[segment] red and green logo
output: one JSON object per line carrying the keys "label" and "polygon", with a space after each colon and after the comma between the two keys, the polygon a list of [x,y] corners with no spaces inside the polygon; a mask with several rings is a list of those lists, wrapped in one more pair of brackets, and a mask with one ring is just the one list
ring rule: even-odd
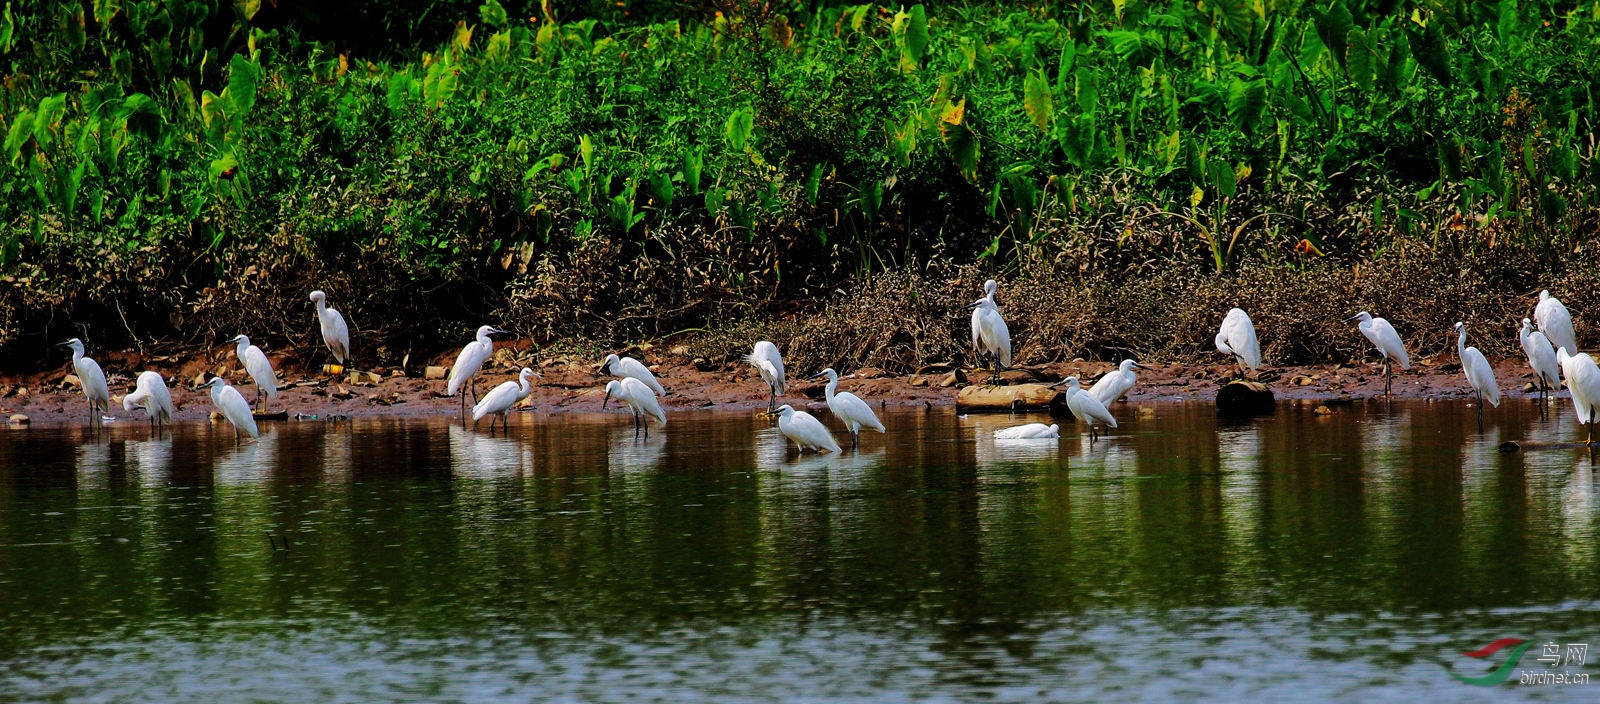
{"label": "red and green logo", "polygon": [[1508,647],[1515,646],[1504,663],[1492,672],[1480,677],[1466,677],[1454,672],[1449,673],[1455,678],[1465,683],[1482,686],[1495,686],[1507,680],[1515,669],[1522,655],[1533,644],[1516,638],[1500,638],[1476,651],[1464,651],[1463,654],[1469,657],[1481,659],[1487,658]]}

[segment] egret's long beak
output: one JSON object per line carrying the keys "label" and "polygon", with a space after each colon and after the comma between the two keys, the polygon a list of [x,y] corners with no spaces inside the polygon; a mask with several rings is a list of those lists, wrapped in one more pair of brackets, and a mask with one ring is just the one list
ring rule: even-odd
{"label": "egret's long beak", "polygon": [[55,346],[66,347],[70,346],[70,342],[63,342],[59,343],[55,343]]}
{"label": "egret's long beak", "polygon": [[602,404],[602,409],[604,410],[609,402],[609,398],[612,393],[608,390]]}
{"label": "egret's long beak", "polygon": [[597,373],[603,375],[609,373],[610,363],[604,363],[598,368]]}
{"label": "egret's long beak", "polygon": [[826,374],[820,373],[811,376],[806,379],[809,381],[819,380],[825,378],[826,378]]}
{"label": "egret's long beak", "polygon": [[1132,365],[1134,369],[1147,370],[1151,368],[1136,362]]}
{"label": "egret's long beak", "polygon": [[970,310],[982,305],[984,299],[979,299],[981,300],[963,306],[963,310]]}
{"label": "egret's long beak", "polygon": [[1360,318],[1360,314],[1358,314],[1342,320],[1341,322],[1351,322],[1356,320]]}

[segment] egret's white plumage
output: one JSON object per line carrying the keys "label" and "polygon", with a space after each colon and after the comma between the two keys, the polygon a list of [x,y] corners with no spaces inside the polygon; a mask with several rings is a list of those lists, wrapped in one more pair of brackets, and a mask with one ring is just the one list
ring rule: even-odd
{"label": "egret's white plumage", "polygon": [[996,440],[1015,439],[1042,439],[1059,437],[1059,424],[1028,423],[1028,424],[1006,428],[994,431],[993,436]]}
{"label": "egret's white plumage", "polygon": [[447,396],[454,396],[459,392],[463,392],[462,403],[464,407],[466,386],[471,380],[473,388],[473,396],[476,402],[475,378],[485,361],[489,359],[493,352],[493,341],[490,335],[503,332],[489,325],[483,325],[477,329],[475,341],[464,346],[458,355],[447,379]]}
{"label": "egret's white plumage", "polygon": [[997,288],[997,282],[989,279],[985,284],[985,296],[966,307],[972,309],[971,325],[973,346],[980,360],[986,357],[993,361],[996,375],[1001,368],[1010,368],[1012,359],[1010,335],[1008,327],[998,309],[995,299]]}
{"label": "egret's white plumage", "polygon": [[213,377],[206,385],[209,389],[209,394],[214,405],[223,416],[227,420],[235,427],[236,437],[238,431],[242,430],[253,438],[259,437],[259,432],[249,404],[239,392],[220,377]]}
{"label": "egret's white plumage", "polygon": [[1069,409],[1078,420],[1089,426],[1092,442],[1096,437],[1095,428],[1097,424],[1113,428],[1117,428],[1117,421],[1097,397],[1081,388],[1079,379],[1075,376],[1070,376],[1065,380],[1066,390],[1066,402]]}
{"label": "egret's white plumage", "polygon": [[785,403],[773,412],[779,416],[779,430],[785,437],[794,442],[802,453],[809,450],[821,451],[825,450],[835,453],[841,452],[841,448],[825,425],[805,411],[797,411],[791,406]]}
{"label": "egret's white plumage", "polygon": [[666,392],[649,368],[638,360],[628,357],[620,357],[615,354],[610,354],[603,361],[600,368],[601,373],[608,373],[619,378],[634,378],[648,386],[656,395],[665,396]]}
{"label": "egret's white plumage", "polygon": [[859,432],[862,427],[872,428],[881,433],[886,431],[885,427],[877,417],[868,404],[857,396],[849,392],[837,392],[839,377],[834,369],[828,368],[812,378],[826,377],[828,382],[825,388],[825,396],[830,412],[844,423],[851,435],[853,444],[859,444]]}
{"label": "egret's white plumage", "polygon": [[1531,321],[1527,318],[1523,318],[1519,336],[1520,344],[1526,355],[1531,369],[1536,373],[1541,393],[1560,389],[1562,368],[1555,350],[1545,334],[1541,332],[1533,330]]}
{"label": "egret's white plumage", "polygon": [[241,362],[256,386],[258,403],[264,396],[265,401],[260,404],[260,408],[267,408],[276,394],[278,380],[269,360],[259,347],[252,344],[246,335],[241,334],[228,341],[236,344],[236,356]]}
{"label": "egret's white plumage", "polygon": [[1234,357],[1242,369],[1247,368],[1253,370],[1261,365],[1261,355],[1256,331],[1249,316],[1241,308],[1233,308],[1227,314],[1215,339],[1217,351]]}
{"label": "egret's white plumage", "polygon": [[768,341],[760,341],[755,344],[753,351],[745,356],[743,360],[756,368],[759,374],[770,390],[769,409],[775,407],[775,399],[783,394],[785,389],[785,373],[782,358],[776,346]]}
{"label": "egret's white plumage", "polygon": [[161,375],[153,371],[144,371],[137,377],[135,390],[124,396],[123,403],[125,411],[132,412],[137,408],[144,408],[151,422],[155,424],[170,424],[174,409],[170,391]]}
{"label": "egret's white plumage", "polygon": [[90,407],[91,425],[100,421],[101,415],[110,409],[110,395],[104,372],[95,360],[85,356],[85,349],[81,339],[75,338],[59,344],[71,348],[73,355],[72,361],[75,374],[79,380]]}
{"label": "egret's white plumage", "polygon": [[1564,347],[1557,351],[1558,361],[1565,377],[1567,386],[1570,392],[1579,422],[1589,426],[1589,443],[1593,442],[1594,423],[1600,419],[1596,417],[1596,405],[1600,403],[1600,369],[1588,353],[1569,354]]}
{"label": "egret's white plumage", "polygon": [[[517,381],[507,381],[497,386],[484,396],[472,409],[472,416],[474,423],[486,415],[500,414],[503,426],[508,422],[509,410],[531,393],[530,377],[541,376],[529,368],[523,367],[519,373]],[[491,431],[494,422],[491,417]]]}
{"label": "egret's white plumage", "polygon": [[1463,373],[1472,387],[1479,401],[1477,408],[1480,428],[1482,424],[1482,402],[1486,400],[1496,408],[1500,405],[1501,393],[1496,381],[1492,367],[1484,355],[1475,347],[1466,346],[1467,333],[1463,322],[1457,322],[1454,327],[1459,336],[1457,346]]}
{"label": "egret's white plumage", "polygon": [[339,364],[343,364],[349,355],[350,343],[348,327],[341,313],[326,305],[326,294],[319,289],[310,293],[310,299],[316,303],[316,309],[321,333],[326,345]]}
{"label": "egret's white plumage", "polygon": [[1534,317],[1539,329],[1556,349],[1567,348],[1569,353],[1575,355],[1579,352],[1577,345],[1572,319],[1568,310],[1560,300],[1552,296],[1548,290],[1542,290],[1539,295]]}
{"label": "egret's white plumage", "polygon": [[653,418],[662,425],[667,424],[667,418],[652,389],[642,381],[633,377],[625,377],[608,382],[606,386],[606,396],[602,404],[603,410],[611,398],[615,397],[627,404],[632,413],[636,428],[642,426],[648,437],[648,423],[646,418]]}
{"label": "egret's white plumage", "polygon": [[1362,311],[1344,322],[1359,321],[1358,327],[1361,332],[1379,351],[1382,359],[1385,382],[1385,394],[1389,395],[1392,378],[1392,365],[1397,362],[1402,369],[1410,370],[1409,357],[1404,344],[1398,333],[1388,321],[1383,318],[1376,318],[1366,311]]}
{"label": "egret's white plumage", "polygon": [[1128,359],[1121,362],[1118,369],[1109,372],[1103,376],[1087,391],[1104,405],[1109,406],[1128,392],[1136,383],[1137,377],[1133,370],[1146,368],[1133,360]]}

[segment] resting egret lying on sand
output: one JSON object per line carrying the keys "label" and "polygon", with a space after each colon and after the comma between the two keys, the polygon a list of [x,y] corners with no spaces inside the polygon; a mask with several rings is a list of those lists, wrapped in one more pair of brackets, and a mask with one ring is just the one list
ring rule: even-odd
{"label": "resting egret lying on sand", "polygon": [[349,355],[350,341],[348,328],[342,315],[336,309],[326,306],[326,294],[319,289],[310,293],[310,300],[315,302],[321,334],[327,347],[340,365],[344,364]]}
{"label": "resting egret lying on sand", "polygon": [[252,344],[247,336],[241,334],[228,341],[236,344],[236,355],[255,384],[257,392],[256,408],[264,410],[270,405],[272,398],[276,395],[278,380],[269,360],[259,347]]}
{"label": "resting egret lying on sand", "polygon": [[1457,348],[1463,372],[1474,391],[1477,399],[1478,423],[1481,432],[1483,423],[1482,418],[1482,404],[1485,399],[1497,408],[1502,397],[1495,378],[1492,367],[1478,348],[1466,346],[1467,335],[1464,322],[1456,322],[1453,329],[1459,334]]}
{"label": "resting egret lying on sand", "polygon": [[652,389],[639,379],[631,377],[624,378],[606,383],[606,396],[602,404],[603,410],[613,395],[628,405],[632,413],[636,432],[642,427],[646,438],[648,438],[648,418],[653,418],[663,425],[667,424],[667,419]]}
{"label": "resting egret lying on sand", "polygon": [[174,408],[169,390],[162,376],[155,371],[144,371],[137,378],[135,390],[124,396],[123,403],[125,411],[133,412],[135,408],[142,408],[146,411],[150,423],[154,426],[170,424]]}
{"label": "resting egret lying on sand", "polygon": [[1133,360],[1129,359],[1121,361],[1118,369],[1106,374],[1087,391],[1104,405],[1108,406],[1123,396],[1136,384],[1137,378],[1132,369],[1147,369]]}
{"label": "resting egret lying on sand", "polygon": [[599,369],[600,373],[604,374],[608,373],[619,378],[633,378],[642,382],[656,394],[662,396],[667,395],[665,390],[648,367],[639,361],[629,357],[620,357],[615,354],[610,354],[604,360]]}
{"label": "resting egret lying on sand", "polygon": [[253,438],[259,438],[259,432],[249,405],[237,390],[220,377],[213,377],[205,386],[209,388],[210,397],[214,405],[227,421],[234,425],[236,441],[238,436],[238,432],[242,430]]}
{"label": "resting egret lying on sand", "polygon": [[1409,357],[1404,344],[1397,332],[1389,322],[1382,318],[1375,318],[1365,311],[1344,320],[1344,322],[1360,321],[1358,326],[1361,332],[1378,350],[1382,356],[1383,371],[1385,379],[1385,396],[1389,397],[1392,381],[1392,363],[1398,362],[1402,369],[1409,370]]}
{"label": "resting egret lying on sand", "polygon": [[791,405],[785,404],[768,414],[779,416],[779,430],[785,437],[794,442],[802,453],[811,450],[819,452],[826,450],[833,453],[841,453],[841,448],[826,427],[818,420],[805,411],[796,411]]}
{"label": "resting egret lying on sand", "polygon": [[810,378],[814,380],[825,377],[829,380],[824,391],[830,412],[844,422],[851,435],[853,446],[859,447],[859,432],[863,426],[875,429],[881,433],[885,432],[885,428],[866,402],[850,392],[836,392],[839,376],[831,367]]}
{"label": "resting egret lying on sand", "polygon": [[775,412],[775,399],[784,393],[785,385],[785,373],[782,358],[776,346],[768,341],[758,341],[752,352],[744,357],[744,361],[754,366],[771,391],[769,402],[769,412]]}
{"label": "resting egret lying on sand", "polygon": [[461,402],[462,410],[465,414],[465,386],[470,382],[472,397],[476,405],[479,400],[475,390],[476,376],[485,361],[489,359],[493,351],[493,342],[490,336],[505,332],[489,325],[483,325],[477,329],[475,341],[464,346],[458,355],[447,379],[447,396],[453,396],[462,391]]}
{"label": "resting egret lying on sand", "polygon": [[1031,423],[1002,429],[994,431],[993,436],[996,440],[1017,439],[1048,439],[1059,438],[1059,425],[1055,424],[1046,425],[1041,423]]}
{"label": "resting egret lying on sand", "polygon": [[971,322],[973,346],[979,361],[988,358],[991,362],[992,375],[991,382],[998,382],[999,372],[1002,368],[1009,368],[1012,360],[1009,330],[996,305],[995,296],[997,289],[997,282],[989,279],[985,284],[986,296],[964,307],[972,310]]}
{"label": "resting egret lying on sand", "polygon": [[1560,300],[1550,295],[1549,290],[1543,290],[1539,295],[1539,300],[1536,306],[1534,317],[1539,329],[1556,349],[1566,348],[1570,354],[1577,355],[1578,351],[1572,319],[1568,310]]}
{"label": "resting egret lying on sand", "polygon": [[1600,369],[1589,355],[1583,352],[1573,356],[1563,348],[1557,351],[1559,363],[1562,369],[1572,398],[1579,422],[1588,426],[1587,444],[1594,444],[1594,423],[1600,419],[1596,417],[1596,404],[1600,404]]}
{"label": "resting egret lying on sand", "polygon": [[1066,387],[1066,402],[1069,409],[1078,420],[1088,424],[1092,442],[1097,438],[1094,426],[1098,424],[1112,428],[1117,428],[1117,421],[1101,402],[1092,394],[1081,389],[1080,380],[1075,376],[1069,376],[1063,383]]}
{"label": "resting egret lying on sand", "polygon": [[[474,406],[472,416],[474,424],[485,415],[500,414],[503,430],[508,430],[508,417],[510,409],[529,395],[531,391],[530,377],[543,377],[525,366],[520,372],[517,381],[507,381],[495,387]],[[492,432],[495,420],[491,417],[490,431]]]}
{"label": "resting egret lying on sand", "polygon": [[1261,354],[1255,329],[1249,316],[1240,308],[1233,308],[1227,314],[1215,339],[1215,345],[1219,352],[1232,356],[1238,364],[1242,378],[1247,368],[1252,371],[1261,365]]}
{"label": "resting egret lying on sand", "polygon": [[1561,366],[1556,353],[1547,337],[1541,332],[1533,330],[1531,322],[1528,318],[1523,318],[1519,336],[1521,345],[1537,378],[1540,397],[1542,401],[1550,392],[1560,388]]}
{"label": "resting egret lying on sand", "polygon": [[82,389],[89,403],[91,425],[101,422],[101,414],[109,410],[110,397],[105,375],[99,365],[92,359],[84,356],[85,348],[80,339],[74,338],[58,345],[71,348],[73,355],[72,361],[75,374],[80,380]]}

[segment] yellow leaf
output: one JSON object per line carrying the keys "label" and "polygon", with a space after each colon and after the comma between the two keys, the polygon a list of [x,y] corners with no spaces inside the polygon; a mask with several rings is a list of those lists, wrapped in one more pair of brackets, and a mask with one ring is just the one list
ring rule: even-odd
{"label": "yellow leaf", "polygon": [[954,103],[947,103],[941,116],[941,120],[952,125],[958,125],[962,124],[964,117],[965,99],[963,98]]}
{"label": "yellow leaf", "polygon": [[1190,200],[1191,207],[1198,207],[1203,200],[1205,195],[1204,191],[1200,186],[1194,187],[1189,200]]}

